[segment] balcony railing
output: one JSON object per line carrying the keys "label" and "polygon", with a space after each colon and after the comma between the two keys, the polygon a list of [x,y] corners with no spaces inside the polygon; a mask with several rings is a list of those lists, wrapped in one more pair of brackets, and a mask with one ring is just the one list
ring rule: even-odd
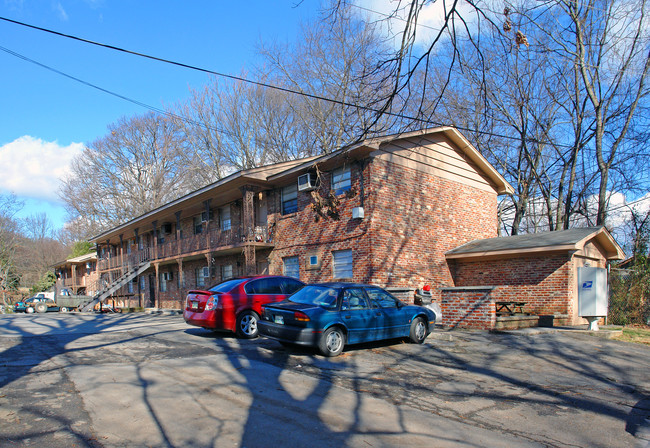
{"label": "balcony railing", "polygon": [[238,228],[224,231],[217,229],[213,229],[208,232],[190,236],[177,240],[167,241],[156,246],[142,249],[124,255],[124,265],[119,255],[115,255],[108,258],[99,258],[98,263],[98,270],[102,271],[137,266],[144,262],[177,257],[189,254],[211,250],[217,250],[224,247],[240,245],[246,242],[269,242],[269,235],[267,226],[256,226],[247,236],[243,236]]}

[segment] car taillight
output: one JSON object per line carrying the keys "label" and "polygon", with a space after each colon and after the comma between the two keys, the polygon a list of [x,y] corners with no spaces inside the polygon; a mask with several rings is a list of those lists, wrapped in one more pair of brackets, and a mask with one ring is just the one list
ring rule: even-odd
{"label": "car taillight", "polygon": [[216,309],[216,308],[218,304],[218,298],[214,296],[210,296],[206,303],[205,310],[208,311]]}
{"label": "car taillight", "polygon": [[294,319],[297,321],[306,322],[310,321],[310,318],[304,313],[300,311],[296,311],[295,313],[294,311]]}

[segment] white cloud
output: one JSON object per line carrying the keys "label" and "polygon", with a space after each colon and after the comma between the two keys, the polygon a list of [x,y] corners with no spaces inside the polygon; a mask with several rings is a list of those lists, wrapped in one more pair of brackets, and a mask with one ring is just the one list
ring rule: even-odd
{"label": "white cloud", "polygon": [[[401,33],[405,27],[411,2],[391,0],[358,0],[354,3],[358,6],[359,15],[379,24],[384,32],[393,37],[393,44],[397,49],[401,40]],[[419,46],[428,47],[443,26],[445,14],[453,4],[453,0],[438,0],[425,4],[419,13],[415,45]],[[465,2],[460,2],[457,6],[457,11],[471,27],[476,18],[475,9]]]}
{"label": "white cloud", "polygon": [[80,143],[72,143],[67,146],[61,146],[56,142],[48,142],[29,136],[24,136],[0,147],[0,190],[14,193],[18,196],[55,202],[60,202],[57,193],[61,180],[69,171],[70,164],[74,156],[80,154],[83,149],[84,145]]}
{"label": "white cloud", "polygon": [[58,15],[61,20],[66,21],[68,20],[68,15],[63,6],[60,2],[56,2],[53,6],[53,8]]}

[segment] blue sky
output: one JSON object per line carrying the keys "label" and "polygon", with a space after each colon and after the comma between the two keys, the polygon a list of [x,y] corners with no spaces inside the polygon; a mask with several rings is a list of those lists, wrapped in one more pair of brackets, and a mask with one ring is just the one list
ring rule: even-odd
{"label": "blue sky", "polygon": [[[186,2],[168,1],[57,0],[52,1],[0,0],[0,16],[67,34],[216,71],[238,75],[257,62],[256,46],[259,42],[290,41],[295,39],[301,23],[317,17],[319,4],[315,1],[279,0],[250,0],[245,2],[195,1]],[[57,194],[60,177],[65,175],[69,162],[87,143],[103,136],[109,125],[121,117],[144,113],[146,109],[96,90],[26,61],[4,51],[0,52],[0,194],[14,193],[26,203],[19,216],[45,212],[58,228],[65,222],[65,213]],[[188,98],[189,87],[197,88],[209,81],[208,75],[71,40],[0,20],[0,47],[116,93],[156,107],[162,107]]]}

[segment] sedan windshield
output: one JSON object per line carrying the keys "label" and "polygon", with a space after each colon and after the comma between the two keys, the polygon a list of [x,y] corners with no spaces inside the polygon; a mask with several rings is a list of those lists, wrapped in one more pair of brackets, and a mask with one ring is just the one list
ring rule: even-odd
{"label": "sedan windshield", "polygon": [[210,288],[210,291],[214,292],[218,292],[225,293],[230,291],[248,279],[231,279],[233,280],[228,280]]}
{"label": "sedan windshield", "polygon": [[289,301],[297,303],[320,306],[327,309],[335,309],[337,305],[338,289],[330,287],[313,285],[315,286],[306,286],[290,297]]}

